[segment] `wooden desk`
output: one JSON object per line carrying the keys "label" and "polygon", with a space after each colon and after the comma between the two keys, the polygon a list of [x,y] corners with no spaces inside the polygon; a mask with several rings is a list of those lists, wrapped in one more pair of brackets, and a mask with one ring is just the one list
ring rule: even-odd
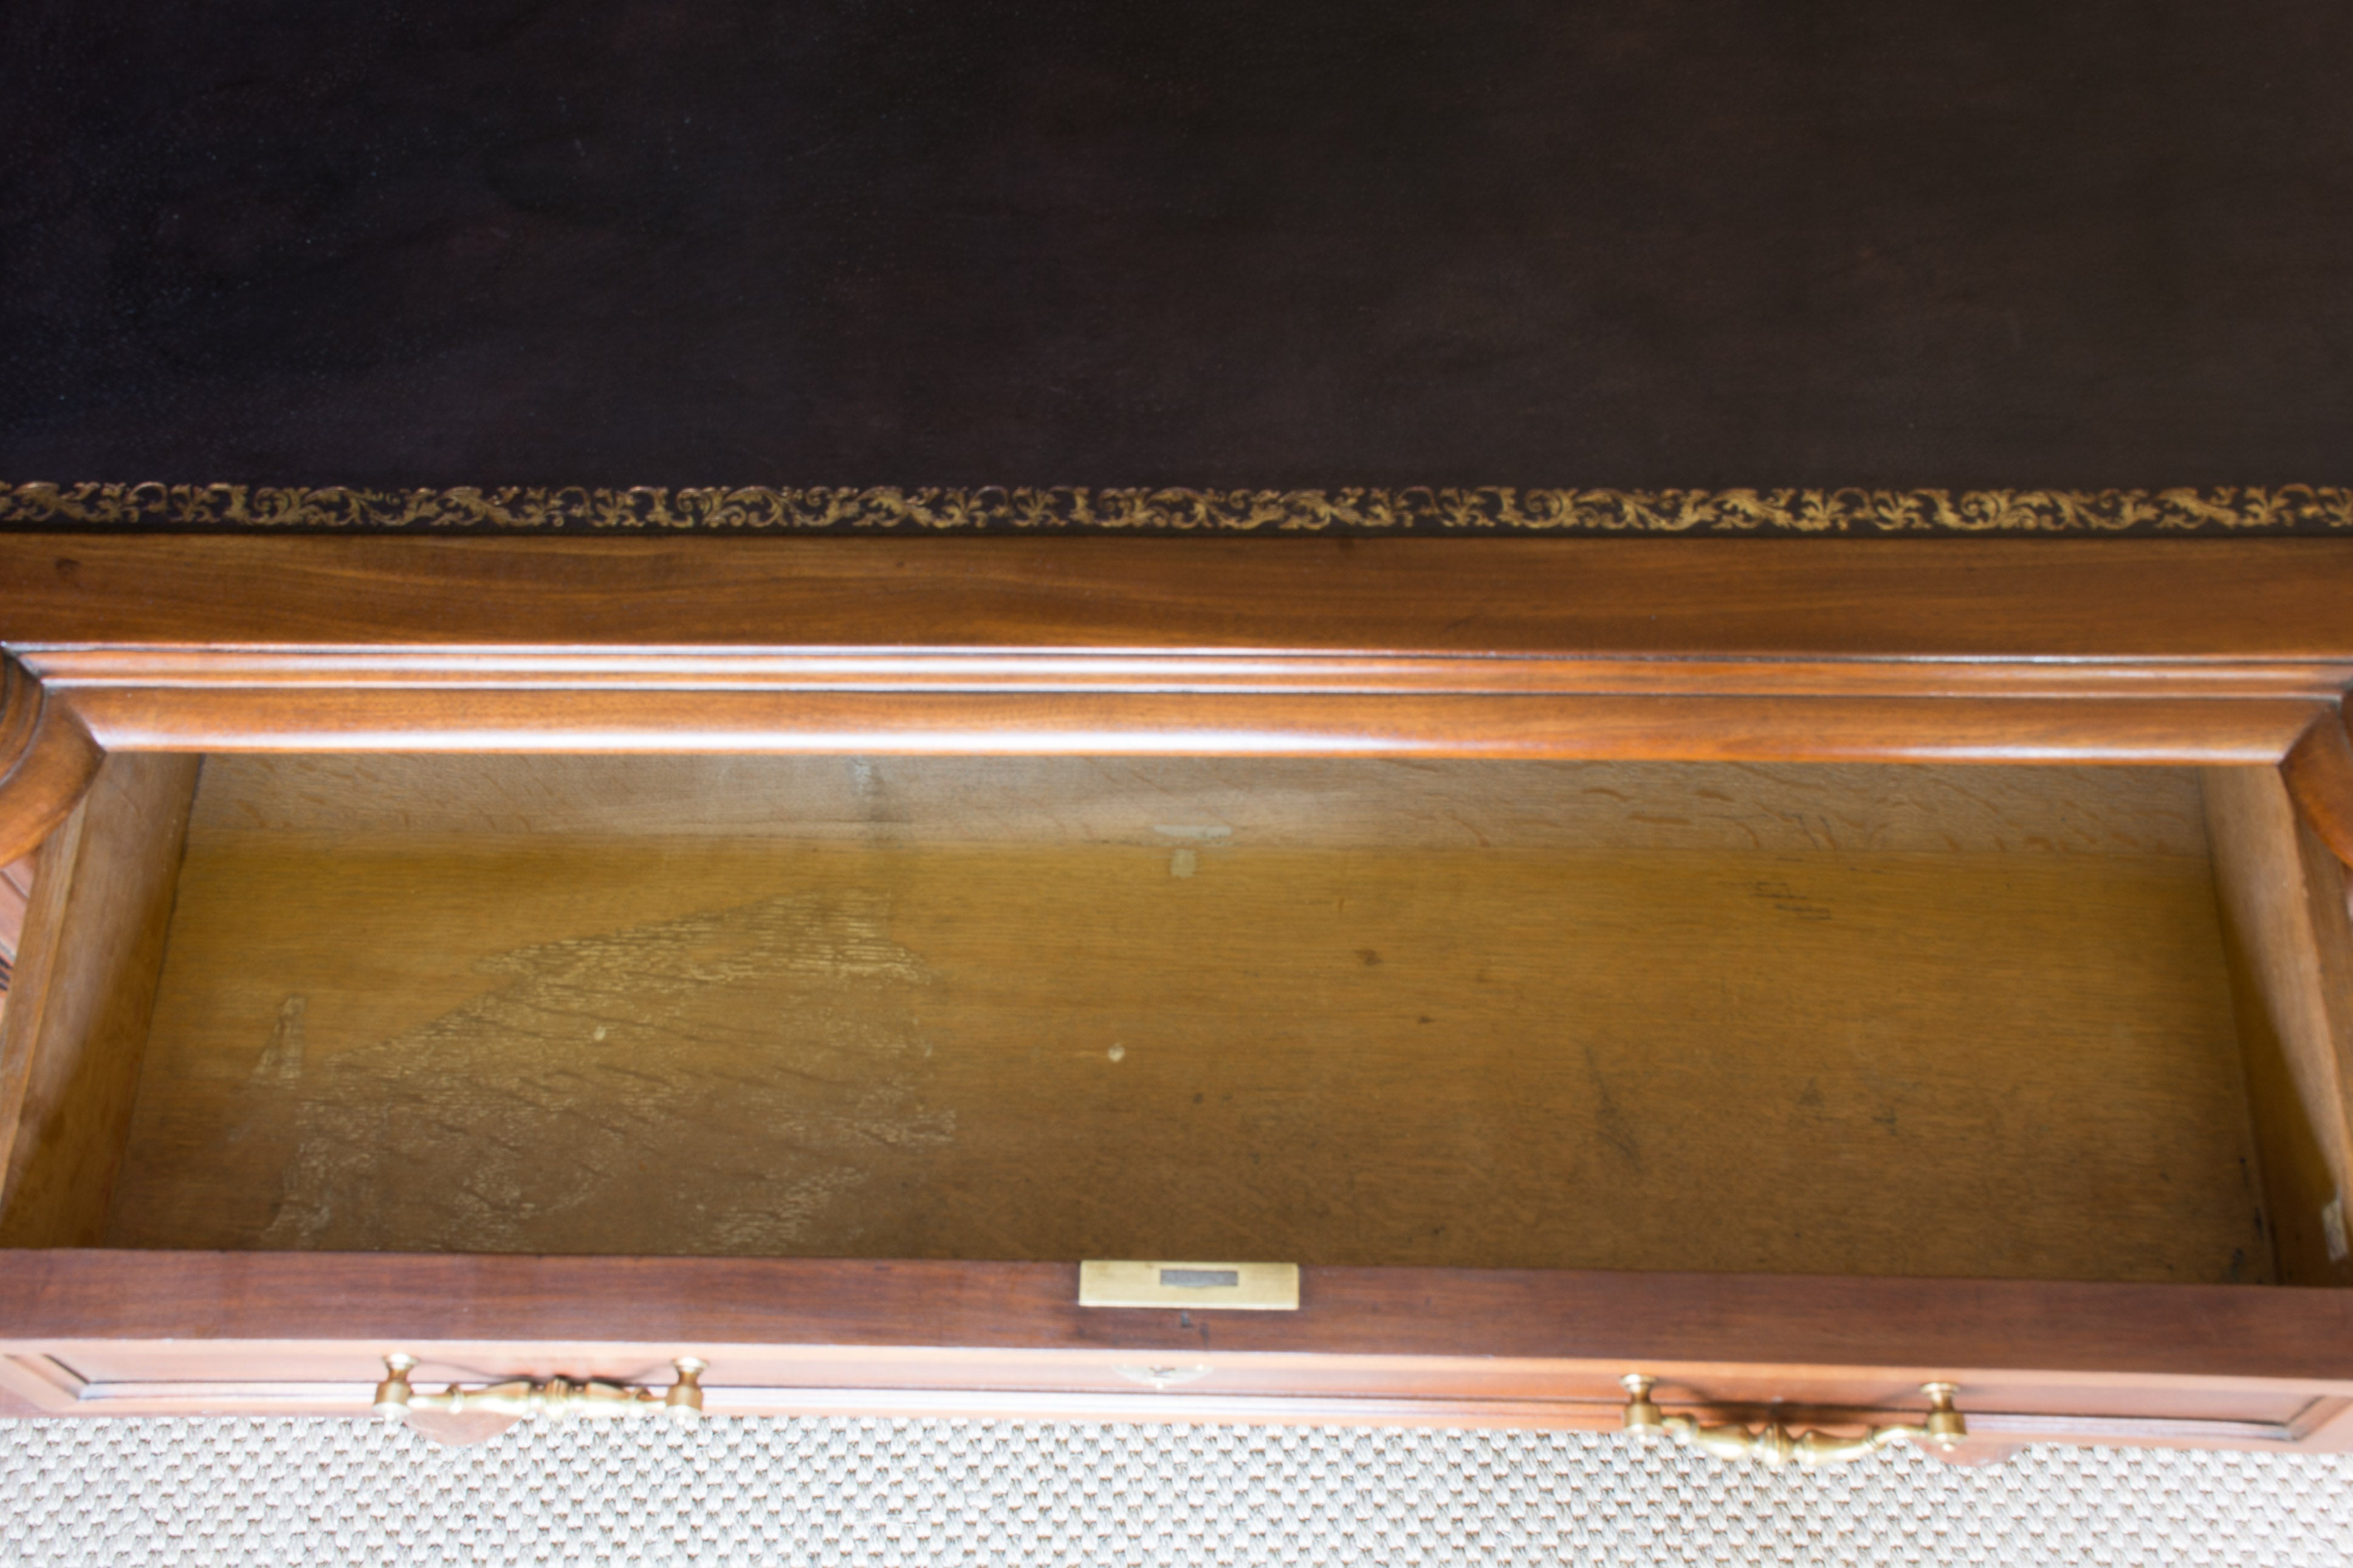
{"label": "wooden desk", "polygon": [[[2353,549],[2332,541],[1753,542],[1715,540],[213,538],[0,535],[0,861],[38,846],[25,945],[0,1037],[0,1386],[46,1412],[364,1411],[389,1353],[419,1357],[416,1387],[522,1376],[653,1380],[698,1357],[709,1409],[1617,1426],[1625,1374],[1651,1374],[1668,1409],[1835,1428],[1919,1415],[1925,1382],[1957,1383],[1975,1458],[2033,1439],[2337,1448],[2353,1437],[2353,1310],[2345,1241],[2353,963],[2339,856],[2352,853]],[[1080,1306],[1084,1258],[1300,1263],[1295,1311]]]}

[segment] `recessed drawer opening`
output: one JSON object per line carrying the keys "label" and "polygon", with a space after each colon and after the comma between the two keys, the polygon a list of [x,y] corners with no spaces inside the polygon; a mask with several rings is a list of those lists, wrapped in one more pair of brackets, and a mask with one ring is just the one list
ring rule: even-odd
{"label": "recessed drawer opening", "polygon": [[[2192,770],[1263,760],[216,755],[181,775],[185,831],[146,944],[58,946],[50,984],[97,968],[118,999],[112,1098],[15,1150],[0,1239],[19,1246],[1031,1259],[1249,1258],[1311,1264],[1667,1269],[2263,1283],[2281,1275],[2269,1221],[2259,1148],[2200,776]],[[135,829],[178,845],[171,812],[150,803]],[[87,842],[78,877],[129,840]]]}

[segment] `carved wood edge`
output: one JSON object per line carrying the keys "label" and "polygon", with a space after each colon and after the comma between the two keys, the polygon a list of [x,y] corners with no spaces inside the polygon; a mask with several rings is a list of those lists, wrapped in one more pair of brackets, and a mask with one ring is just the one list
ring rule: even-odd
{"label": "carved wood edge", "polygon": [[2339,708],[2324,714],[2304,731],[2281,762],[2281,772],[2302,816],[2341,862],[2353,868],[2353,735],[2348,735],[2345,713]]}
{"label": "carved wood edge", "polygon": [[0,865],[11,862],[39,846],[69,815],[90,785],[104,754],[78,717],[47,692],[41,682],[13,658],[0,654]]}

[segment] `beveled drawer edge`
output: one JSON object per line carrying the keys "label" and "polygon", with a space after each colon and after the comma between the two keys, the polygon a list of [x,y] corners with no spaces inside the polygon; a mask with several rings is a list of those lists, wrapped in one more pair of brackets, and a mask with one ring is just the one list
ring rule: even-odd
{"label": "beveled drawer edge", "polygon": [[[1605,1431],[1616,1428],[1620,1407],[1606,1397],[1517,1399],[1229,1394],[1182,1386],[1147,1392],[737,1385],[717,1381],[704,1388],[707,1413],[713,1415],[852,1416],[1094,1420],[1103,1419],[1229,1423],[1416,1425]],[[357,1416],[368,1414],[374,1385],[366,1381],[148,1380],[90,1383],[53,1356],[22,1352],[0,1358],[0,1382],[37,1401],[46,1414],[101,1415],[233,1413]],[[2200,1418],[1971,1412],[1972,1435],[2031,1442],[2294,1448],[2353,1403],[2321,1397],[2291,1423]],[[1819,1423],[1858,1425],[1887,1412],[1852,1406],[1808,1406],[1790,1415]]]}

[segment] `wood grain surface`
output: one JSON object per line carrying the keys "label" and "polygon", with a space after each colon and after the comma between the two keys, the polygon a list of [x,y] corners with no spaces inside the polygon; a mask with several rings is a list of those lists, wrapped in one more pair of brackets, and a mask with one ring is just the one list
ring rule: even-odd
{"label": "wood grain surface", "polygon": [[[216,763],[186,861],[112,1245],[952,1257],[1261,1256],[1313,1263],[1643,1268],[2213,1280],[2270,1277],[2194,780],[2158,771],[1787,770],[1180,764],[799,763],[467,761],[438,777],[425,761]],[[700,831],[611,837],[610,824],[656,798]],[[799,796],[820,828],[808,839],[744,821]]]}
{"label": "wood grain surface", "polygon": [[30,854],[63,822],[90,786],[101,754],[82,721],[47,690],[17,660],[0,653],[0,864],[12,863]]}
{"label": "wood grain surface", "polygon": [[0,1247],[93,1245],[101,1237],[140,1076],[197,765],[192,757],[119,754],[106,760],[83,803],[39,851],[24,961],[0,1032]]}
{"label": "wood grain surface", "polygon": [[1793,765],[1202,758],[300,753],[208,756],[189,830],[199,847],[233,833],[431,837],[778,838],[810,842],[1168,846],[1187,840],[1294,847],[1707,849],[2117,853],[2203,858],[2208,841],[2198,775],[2187,769],[1860,765]]}
{"label": "wood grain surface", "polygon": [[1210,651],[1894,658],[2350,661],[2353,637],[2340,608],[2353,587],[2353,547],[2327,539],[1943,541],[1560,539],[693,538],[132,537],[0,535],[0,643],[33,650],[84,645],[466,647]]}
{"label": "wood grain surface", "polygon": [[2343,867],[2298,811],[2280,769],[2208,769],[2203,775],[2209,829],[2272,1225],[2284,1278],[2297,1283],[2343,1285],[2353,1281],[2353,1254],[2347,1247],[2345,1204],[2353,1188],[2353,943]]}
{"label": "wood grain surface", "polygon": [[0,959],[12,968],[20,950],[31,890],[33,857],[27,856],[0,867]]}

